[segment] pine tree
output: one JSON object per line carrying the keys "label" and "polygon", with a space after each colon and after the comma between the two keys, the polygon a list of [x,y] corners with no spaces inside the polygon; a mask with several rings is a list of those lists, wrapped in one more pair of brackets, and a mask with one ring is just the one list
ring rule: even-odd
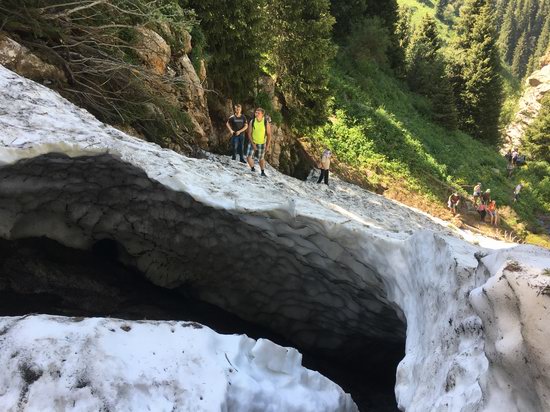
{"label": "pine tree", "polygon": [[454,93],[450,82],[447,76],[443,62],[442,61],[437,63],[440,67],[433,71],[438,75],[434,82],[434,86],[431,91],[430,99],[432,104],[432,116],[435,121],[450,130],[456,129],[458,125],[458,112],[456,106]]}
{"label": "pine tree", "polygon": [[367,13],[369,16],[381,18],[390,34],[391,46],[388,51],[388,58],[391,66],[399,73],[401,73],[404,67],[405,53],[404,49],[399,46],[399,40],[395,32],[395,28],[398,21],[398,5],[397,0],[367,0],[368,2]]}
{"label": "pine tree", "polygon": [[267,49],[264,39],[265,15],[263,10],[266,0],[241,0],[236,8],[234,4],[215,0],[187,0],[183,3],[187,3],[196,11],[203,32],[206,38],[206,51],[208,55],[208,76],[211,87],[221,92],[227,97],[233,97],[236,101],[251,95],[260,73],[260,62],[262,53]]}
{"label": "pine tree", "polygon": [[503,21],[501,26],[498,40],[498,44],[501,52],[502,57],[506,63],[511,63],[513,57],[513,53],[514,47],[512,43],[514,38],[516,29],[515,14],[515,4],[516,4],[514,0],[510,0],[506,9],[506,13],[504,14]]}
{"label": "pine tree", "polygon": [[410,41],[411,37],[412,25],[411,27],[412,12],[411,8],[405,5],[401,5],[399,8],[399,13],[398,22],[396,23],[395,32],[400,46],[404,51],[408,48]]}
{"label": "pine tree", "polygon": [[539,69],[539,59],[544,56],[546,52],[550,47],[550,18],[546,20],[537,42],[536,48],[529,65],[528,72],[530,74],[535,70]]}
{"label": "pine tree", "polygon": [[546,97],[542,102],[542,107],[537,117],[526,131],[523,142],[524,144],[525,150],[533,160],[544,161],[550,163],[550,97]]}
{"label": "pine tree", "polygon": [[407,80],[410,87],[413,91],[424,93],[430,83],[433,79],[433,70],[435,61],[438,59],[438,53],[442,44],[438,34],[436,22],[431,16],[425,15],[416,29],[413,34],[406,54],[407,72]]}
{"label": "pine tree", "polygon": [[502,82],[500,76],[500,61],[498,52],[494,22],[490,0],[467,0],[461,11],[461,16],[457,25],[457,38],[453,45],[454,54],[450,70],[451,79],[457,103],[460,127],[476,137],[491,143],[497,143],[499,136],[498,124],[502,103]]}
{"label": "pine tree", "polygon": [[427,14],[422,19],[420,24],[413,34],[407,53],[407,82],[412,90],[428,97],[432,105],[432,113],[434,120],[450,129],[455,129],[457,125],[457,113],[452,88],[446,74],[445,63],[440,52],[442,42],[439,36],[435,20]]}
{"label": "pine tree", "polygon": [[447,0],[439,0],[437,3],[436,8],[435,15],[438,19],[443,20],[444,16],[444,12],[448,2]]}
{"label": "pine tree", "polygon": [[518,41],[514,50],[511,69],[513,74],[521,79],[524,75],[527,63],[525,58],[528,57],[528,47],[526,34],[527,33],[523,32],[520,37]]}
{"label": "pine tree", "polygon": [[342,41],[349,35],[353,26],[361,23],[367,15],[367,0],[331,0],[331,13],[336,20],[333,31],[335,39]]}
{"label": "pine tree", "polygon": [[329,94],[328,87],[328,78],[329,64],[335,53],[336,49],[332,41],[332,27],[335,20],[329,12],[329,0],[306,0],[296,3],[285,0],[274,0],[267,6],[269,33],[270,37],[262,39],[271,46],[267,58],[267,68],[276,80],[276,88],[283,105],[283,114],[291,126],[299,130],[303,130],[309,127],[323,124],[326,120],[326,111]]}

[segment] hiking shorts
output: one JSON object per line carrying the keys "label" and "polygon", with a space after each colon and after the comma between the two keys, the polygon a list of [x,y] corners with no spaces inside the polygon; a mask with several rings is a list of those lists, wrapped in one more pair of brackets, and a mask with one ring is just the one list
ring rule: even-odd
{"label": "hiking shorts", "polygon": [[495,211],[487,210],[487,214],[490,216],[494,216],[492,217],[496,216],[496,209]]}
{"label": "hiking shorts", "polygon": [[256,158],[259,160],[264,159],[265,151],[265,144],[256,144],[256,151],[254,151],[253,145],[249,143],[247,153],[247,157],[251,157],[255,154],[253,153],[256,152]]}

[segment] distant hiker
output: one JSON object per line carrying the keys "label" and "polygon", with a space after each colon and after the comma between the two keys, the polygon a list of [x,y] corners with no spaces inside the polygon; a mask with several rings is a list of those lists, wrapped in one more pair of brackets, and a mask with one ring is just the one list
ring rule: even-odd
{"label": "distant hiker", "polygon": [[490,189],[487,189],[481,196],[481,203],[485,205],[489,205],[488,204],[491,200],[491,193]]}
{"label": "distant hiker", "polygon": [[486,209],[487,209],[487,213],[490,217],[490,224],[496,226],[497,224],[497,217],[496,202],[495,200],[491,200],[488,205]]}
{"label": "distant hiker", "polygon": [[477,211],[480,216],[480,220],[483,222],[485,222],[486,212],[487,214],[487,208],[485,204],[481,202],[477,208]]}
{"label": "distant hiker", "polygon": [[509,179],[511,177],[513,173],[514,167],[513,163],[512,163],[510,159],[510,161],[507,165],[507,173]]}
{"label": "distant hiker", "polygon": [[474,187],[473,192],[474,206],[477,206],[477,203],[481,195],[481,184],[479,181]]}
{"label": "distant hiker", "polygon": [[232,160],[236,160],[236,156],[238,152],[240,158],[240,162],[244,163],[246,162],[244,158],[243,153],[244,134],[248,127],[246,116],[242,114],[242,106],[239,104],[235,104],[233,108],[235,113],[230,117],[226,123],[226,127],[228,128],[231,133]]}
{"label": "distant hiker", "polygon": [[507,159],[509,165],[510,163],[511,165],[512,159],[512,153],[510,149],[508,149],[508,150],[504,157]]}
{"label": "distant hiker", "polygon": [[517,185],[514,190],[514,204],[519,198],[520,192],[523,186],[521,183]]}
{"label": "distant hiker", "polygon": [[255,111],[255,117],[250,122],[248,130],[248,134],[249,144],[247,154],[247,160],[252,172],[255,171],[253,154],[255,154],[259,161],[261,172],[261,176],[266,176],[265,171],[265,161],[264,157],[266,152],[269,150],[271,138],[271,126],[267,119],[265,116],[265,110],[259,107]]}
{"label": "distant hiker", "polygon": [[317,183],[321,183],[324,177],[324,182],[327,186],[328,184],[329,172],[331,156],[331,151],[327,148],[325,148],[321,158],[321,166],[320,164],[321,173],[317,182]]}
{"label": "distant hiker", "polygon": [[513,166],[516,166],[517,164],[517,160],[519,155],[518,148],[514,148],[514,149],[511,155],[511,159]]}
{"label": "distant hiker", "polygon": [[448,203],[448,207],[451,211],[453,215],[453,216],[457,214],[457,209],[460,202],[460,197],[456,191],[449,196]]}

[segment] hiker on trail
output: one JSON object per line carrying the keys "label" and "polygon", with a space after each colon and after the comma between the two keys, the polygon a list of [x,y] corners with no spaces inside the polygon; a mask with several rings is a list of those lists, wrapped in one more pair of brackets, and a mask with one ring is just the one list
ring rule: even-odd
{"label": "hiker on trail", "polygon": [[487,208],[486,206],[482,201],[477,208],[477,211],[480,216],[480,220],[483,222],[485,222],[486,212],[487,214]]}
{"label": "hiker on trail", "polygon": [[481,184],[479,181],[474,187],[473,192],[474,206],[477,206],[477,203],[478,201],[481,196]]}
{"label": "hiker on trail", "polygon": [[448,207],[451,211],[453,215],[453,216],[457,214],[457,209],[460,202],[460,197],[456,191],[449,196],[448,203]]}
{"label": "hiker on trail", "polygon": [[507,165],[507,173],[509,179],[512,175],[514,169],[514,165],[512,164],[511,159]]}
{"label": "hiker on trail", "polygon": [[519,195],[521,190],[523,186],[521,183],[517,185],[514,190],[514,200],[513,198],[514,204],[519,199]]}
{"label": "hiker on trail", "polygon": [[514,167],[517,165],[517,160],[519,155],[518,148],[514,148],[514,149],[511,155],[511,160]]}
{"label": "hiker on trail", "polygon": [[331,151],[327,148],[325,148],[321,158],[321,163],[320,165],[321,173],[317,182],[317,183],[321,183],[324,177],[324,183],[328,186],[329,171],[331,155]]}
{"label": "hiker on trail", "polygon": [[247,152],[247,160],[252,172],[255,172],[254,153],[259,160],[261,172],[261,176],[266,176],[265,171],[265,158],[264,160],[265,153],[269,150],[271,138],[271,126],[265,115],[265,110],[259,107],[255,111],[255,117],[250,122],[248,130],[248,136],[249,144]]}
{"label": "hiker on trail", "polygon": [[236,156],[238,152],[240,158],[240,162],[244,163],[246,162],[244,158],[243,153],[244,134],[248,127],[246,116],[242,112],[242,106],[239,104],[235,104],[233,108],[234,108],[234,114],[230,117],[226,123],[226,126],[231,133],[232,160],[236,160]]}
{"label": "hiker on trail", "polygon": [[512,153],[510,149],[508,149],[508,150],[504,157],[507,159],[509,165],[510,163],[511,165],[512,159]]}
{"label": "hiker on trail", "polygon": [[496,226],[497,226],[497,218],[496,201],[492,199],[486,209],[487,213],[490,217],[490,224]]}
{"label": "hiker on trail", "polygon": [[491,200],[491,196],[490,191],[491,193],[490,189],[487,189],[481,196],[481,203],[485,205],[489,205],[488,204]]}

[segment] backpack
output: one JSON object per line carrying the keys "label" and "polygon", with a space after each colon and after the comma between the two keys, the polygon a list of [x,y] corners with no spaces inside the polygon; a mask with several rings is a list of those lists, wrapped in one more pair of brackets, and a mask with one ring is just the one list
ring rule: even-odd
{"label": "backpack", "polygon": [[[264,114],[264,125],[267,131],[267,125],[268,121],[267,119],[267,115]],[[255,117],[254,116],[251,122],[251,131],[254,127]]]}

